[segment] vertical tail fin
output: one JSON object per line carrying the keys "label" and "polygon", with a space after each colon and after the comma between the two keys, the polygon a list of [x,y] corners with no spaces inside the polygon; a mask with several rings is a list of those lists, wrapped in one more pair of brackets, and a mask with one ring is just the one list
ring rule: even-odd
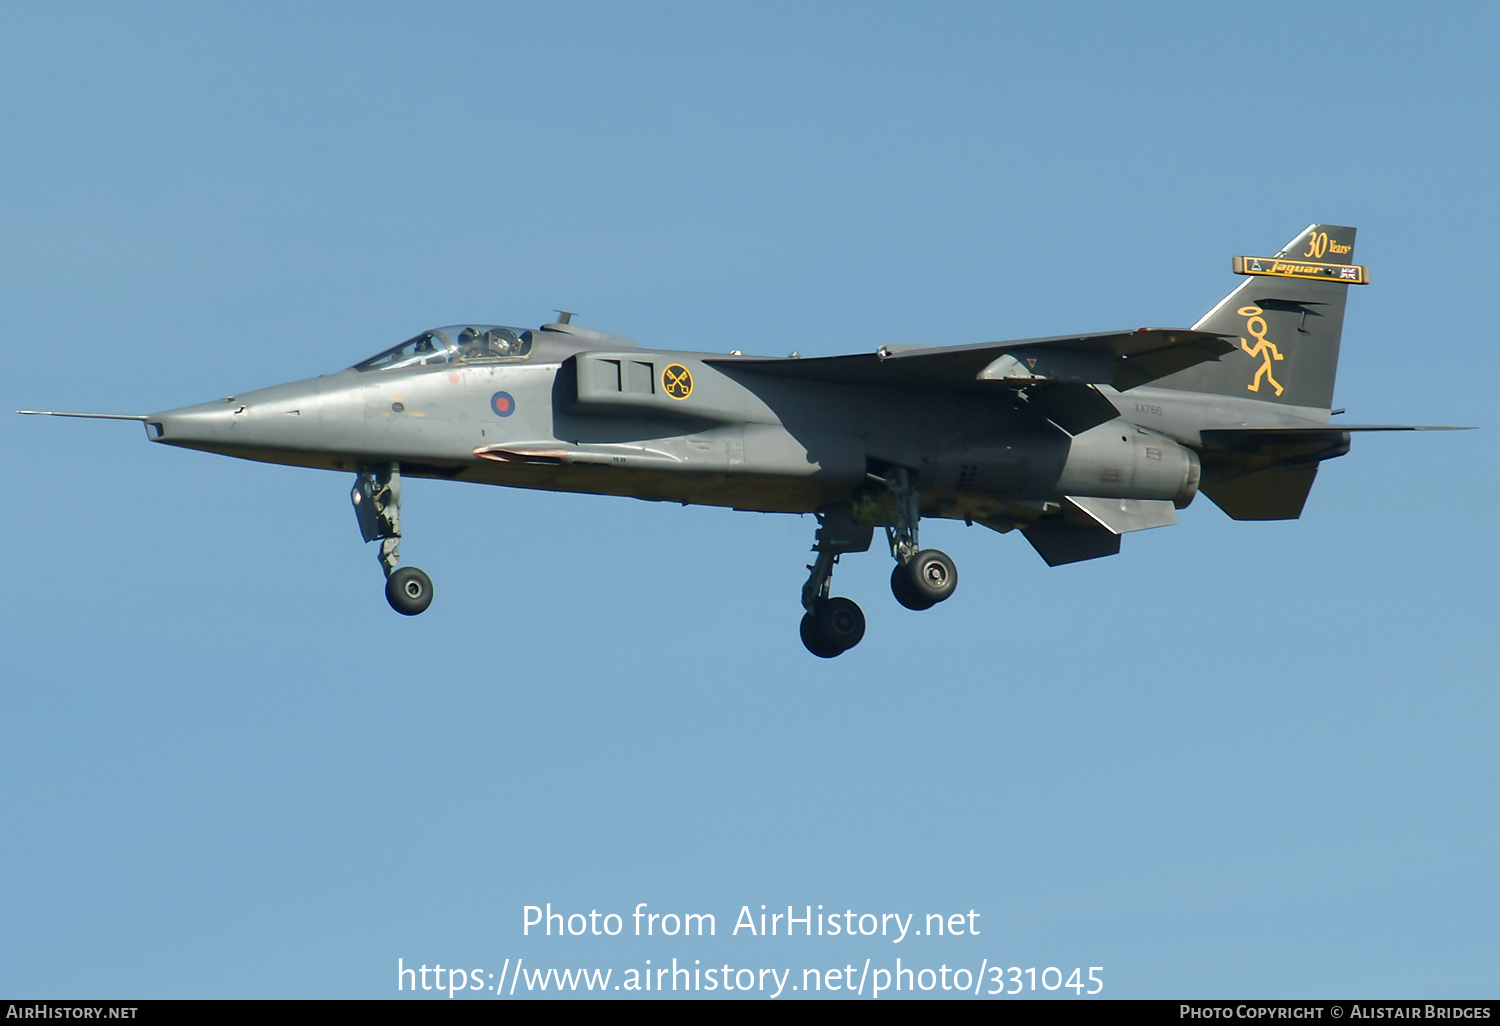
{"label": "vertical tail fin", "polygon": [[1365,282],[1364,270],[1353,264],[1355,228],[1314,223],[1272,258],[1236,257],[1234,270],[1249,277],[1192,327],[1239,338],[1240,350],[1156,381],[1153,386],[1226,395],[1300,407],[1331,409],[1348,284]]}

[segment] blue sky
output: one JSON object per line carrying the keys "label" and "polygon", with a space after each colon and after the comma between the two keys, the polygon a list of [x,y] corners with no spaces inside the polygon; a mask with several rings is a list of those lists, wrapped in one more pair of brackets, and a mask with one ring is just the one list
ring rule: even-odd
{"label": "blue sky", "polygon": [[[154,411],[342,368],[425,327],[465,320],[538,325],[563,306],[583,324],[671,348],[807,355],[1192,322],[1234,286],[1230,256],[1271,252],[1311,221],[1355,225],[1374,284],[1351,295],[1336,400],[1352,421],[1480,425],[1472,433],[1364,437],[1322,473],[1300,522],[1235,524],[1201,498],[1174,528],[1127,537],[1120,557],[1049,570],[1021,539],[938,521],[922,533],[960,566],[958,595],[923,615],[896,606],[880,552],[846,558],[835,584],[867,611],[867,640],[836,661],[813,660],[795,635],[812,520],[413,480],[405,490],[403,555],[435,578],[434,607],[409,621],[386,608],[373,551],[360,543],[344,477],[148,446],[135,425],[2,416],[9,585],[0,601],[0,993],[46,997],[389,997],[403,965],[644,968],[645,959],[801,969],[854,965],[1103,967],[1106,997],[1493,996],[1500,977],[1495,657],[1497,483],[1491,469],[1496,12],[1486,5],[1255,5],[504,5],[8,6],[0,19],[0,326],[3,408]],[[727,934],[741,906],[909,914],[979,911],[979,937],[755,939]],[[522,937],[523,906],[715,913],[713,939]]]}

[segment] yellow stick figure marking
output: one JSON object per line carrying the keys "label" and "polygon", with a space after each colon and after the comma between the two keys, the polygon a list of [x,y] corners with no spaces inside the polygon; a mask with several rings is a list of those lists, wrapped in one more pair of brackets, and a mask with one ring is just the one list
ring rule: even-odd
{"label": "yellow stick figure marking", "polygon": [[1284,359],[1277,346],[1265,337],[1268,327],[1261,308],[1252,305],[1243,307],[1237,311],[1239,315],[1247,318],[1246,327],[1247,333],[1256,339],[1257,344],[1252,348],[1243,336],[1239,340],[1243,351],[1253,357],[1258,356],[1262,357],[1263,362],[1256,372],[1253,382],[1246,386],[1249,391],[1259,391],[1262,378],[1269,382],[1279,397],[1283,391],[1283,386],[1277,382],[1272,373],[1272,360],[1279,361]]}

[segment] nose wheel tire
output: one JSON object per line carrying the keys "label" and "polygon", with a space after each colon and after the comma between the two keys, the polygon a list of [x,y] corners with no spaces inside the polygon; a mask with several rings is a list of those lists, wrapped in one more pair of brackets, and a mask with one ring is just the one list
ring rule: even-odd
{"label": "nose wheel tire", "polygon": [[920,551],[907,562],[894,567],[891,579],[892,592],[900,604],[911,610],[924,610],[952,596],[957,584],[957,570],[952,560],[943,551],[930,549]]}
{"label": "nose wheel tire", "polygon": [[858,644],[865,632],[865,618],[859,606],[850,599],[836,597],[823,600],[802,618],[800,632],[803,643],[811,653],[822,658],[832,658]]}
{"label": "nose wheel tire", "polygon": [[399,613],[409,616],[415,616],[427,609],[432,600],[433,590],[430,578],[422,571],[414,567],[399,567],[390,574],[386,584],[386,597],[392,608]]}

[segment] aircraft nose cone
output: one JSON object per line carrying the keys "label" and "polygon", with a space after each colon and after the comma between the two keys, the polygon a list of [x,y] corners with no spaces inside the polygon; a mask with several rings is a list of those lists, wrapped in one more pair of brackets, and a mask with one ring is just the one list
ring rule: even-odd
{"label": "aircraft nose cone", "polygon": [[321,416],[326,385],[319,378],[245,392],[211,402],[162,412],[146,418],[147,436],[161,443],[237,455],[256,454],[251,458],[265,458],[270,453],[321,451]]}
{"label": "aircraft nose cone", "polygon": [[146,429],[150,440],[174,445],[193,446],[229,441],[236,402],[221,400],[152,414],[147,418]]}

